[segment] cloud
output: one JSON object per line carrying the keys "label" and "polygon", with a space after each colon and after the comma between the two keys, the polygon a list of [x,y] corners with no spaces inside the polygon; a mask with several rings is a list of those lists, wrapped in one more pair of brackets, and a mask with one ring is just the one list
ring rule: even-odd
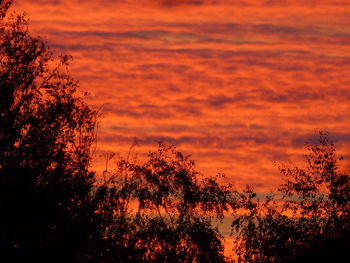
{"label": "cloud", "polygon": [[[232,149],[243,145],[247,143],[254,144],[271,144],[276,143],[276,139],[266,134],[257,134],[254,136],[241,136],[243,135],[224,137],[214,136],[150,136],[136,137],[140,143],[147,145],[154,144],[157,142],[161,142],[176,145],[180,147],[183,145],[190,145],[193,147],[225,149]],[[111,135],[100,136],[100,140],[106,143],[111,142],[127,143],[133,140],[136,136],[125,136],[119,135],[117,136]]]}
{"label": "cloud", "polygon": [[349,148],[348,125],[350,90],[350,54],[348,48],[350,34],[346,1],[319,1],[312,6],[310,1],[244,1],[223,0],[179,1],[132,0],[52,1],[35,1],[27,0],[14,3],[30,14],[32,32],[43,36],[57,53],[66,52],[76,57],[71,65],[71,74],[80,81],[81,88],[91,92],[88,102],[97,108],[101,108],[104,116],[100,124],[98,148],[119,151],[129,147],[134,137],[140,138],[148,149],[156,140],[163,140],[180,146],[182,151],[193,155],[203,172],[227,172],[238,184],[253,183],[265,189],[276,183],[277,177],[273,162],[284,161],[302,154],[304,142],[317,137],[317,130],[329,130],[336,141]]}
{"label": "cloud", "polygon": [[[187,116],[193,116],[200,117],[202,114],[201,110],[197,107],[192,105],[172,104],[161,105],[147,104],[140,104],[134,107],[130,106],[126,106],[122,107],[116,104],[109,104],[111,103],[103,105],[103,112],[107,113],[111,113],[117,116],[126,116],[132,118],[162,119],[181,118]],[[125,101],[126,105],[127,105],[128,101]]]}
{"label": "cloud", "polygon": [[[304,134],[302,135],[304,136],[300,137],[293,138],[292,143],[297,147],[304,146],[302,145],[309,144],[317,144],[319,139],[319,137],[314,133],[310,133],[308,134]],[[350,143],[350,135],[349,133],[333,132],[329,134],[330,138],[331,141],[335,143],[341,142],[342,143]]]}
{"label": "cloud", "polygon": [[55,5],[59,5],[63,3],[65,1],[63,0],[30,0],[30,2],[37,4]]}
{"label": "cloud", "polygon": [[204,4],[205,1],[203,0],[155,0],[163,7],[168,7],[166,8],[175,7],[191,6],[195,6]]}

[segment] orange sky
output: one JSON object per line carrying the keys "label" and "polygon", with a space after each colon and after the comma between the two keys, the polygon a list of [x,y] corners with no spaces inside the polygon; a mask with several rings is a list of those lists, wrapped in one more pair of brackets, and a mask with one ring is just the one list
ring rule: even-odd
{"label": "orange sky", "polygon": [[[31,32],[44,38],[55,52],[72,54],[74,58],[70,73],[79,80],[81,88],[90,92],[89,103],[101,110],[103,117],[100,123],[96,156],[105,151],[113,151],[125,155],[134,138],[139,139],[140,147],[137,151],[143,153],[155,146],[156,140],[174,144],[184,153],[192,155],[201,171],[208,175],[223,172],[239,187],[248,183],[257,187],[258,191],[267,192],[280,182],[275,163],[298,159],[303,151],[305,142],[315,141],[318,130],[328,130],[341,154],[345,156],[342,167],[350,171],[350,155],[350,1],[340,0],[261,0],[171,0],[16,0],[12,9],[19,13],[26,12],[30,19]],[[101,160],[97,158],[98,169]]]}
{"label": "orange sky", "polygon": [[141,146],[137,151],[146,152],[159,140],[175,144],[182,151],[193,156],[200,170],[209,175],[224,171],[238,186],[250,183],[267,192],[278,180],[278,173],[274,164],[298,157],[303,150],[304,143],[314,139],[318,130],[329,130],[341,151],[349,148],[350,52],[350,1],[295,1],[177,0],[117,0],[92,0],[88,1],[68,0],[16,0],[12,8],[17,12],[26,12],[30,19],[32,34],[42,36],[57,53],[68,53],[74,57],[70,73],[80,81],[81,88],[90,92],[89,103],[98,108],[102,107],[103,118],[100,123],[97,156],[104,151],[113,151],[124,155],[136,136]]}

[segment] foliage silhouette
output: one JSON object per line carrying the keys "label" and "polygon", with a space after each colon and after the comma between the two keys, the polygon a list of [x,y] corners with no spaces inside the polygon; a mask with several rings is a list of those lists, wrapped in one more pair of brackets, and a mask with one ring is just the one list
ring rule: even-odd
{"label": "foliage silhouette", "polygon": [[150,153],[146,162],[139,164],[124,160],[119,161],[117,170],[109,175],[109,179],[105,183],[108,194],[106,212],[111,211],[110,207],[115,207],[115,228],[111,228],[110,239],[115,238],[115,233],[119,233],[116,242],[122,241],[126,250],[135,249],[134,253],[123,256],[134,262],[226,262],[223,253],[222,237],[214,224],[216,220],[221,221],[224,216],[224,212],[228,210],[233,197],[231,187],[218,185],[217,177],[198,179],[199,175],[195,168],[194,162],[171,146],[160,144],[158,150]]}
{"label": "foliage silhouette", "polygon": [[77,82],[69,76],[66,67],[70,58],[64,55],[57,63],[43,41],[29,36],[27,20],[21,14],[8,19],[4,17],[10,1],[1,3],[2,18],[1,22],[0,65],[0,207],[1,214],[0,223],[0,248],[1,258],[7,262],[27,261],[34,258],[36,262],[73,262],[103,262],[99,258],[104,249],[103,226],[95,212],[99,202],[91,194],[94,189],[94,174],[88,169],[91,156],[90,149],[95,137],[95,112],[81,101],[76,91]]}
{"label": "foliage silhouette", "polygon": [[256,194],[253,189],[249,187],[242,193],[238,207],[244,210],[244,214],[234,214],[233,229],[239,233],[237,237],[235,250],[238,255],[238,262],[344,262],[339,259],[349,255],[345,255],[350,248],[350,180],[348,175],[341,173],[337,167],[337,162],[334,145],[329,142],[327,134],[321,132],[319,144],[308,146],[309,154],[305,155],[306,167],[302,168],[296,167],[279,167],[282,174],[287,177],[287,182],[278,189],[279,196],[270,195],[263,201],[256,200]]}
{"label": "foliage silhouette", "polygon": [[158,151],[151,153],[147,162],[140,164],[131,164],[128,160],[120,161],[115,175],[104,172],[105,179],[101,182],[89,168],[91,157],[91,147],[95,141],[96,112],[83,102],[77,91],[78,83],[69,76],[68,68],[69,56],[63,56],[57,61],[42,40],[31,37],[28,31],[28,22],[22,14],[8,19],[5,15],[11,1],[1,1],[0,86],[0,258],[6,262],[154,262],[224,262],[222,237],[213,223],[215,218],[221,221],[232,197],[230,186],[220,186],[215,178],[205,178],[200,181],[193,162],[170,146],[160,145]]}

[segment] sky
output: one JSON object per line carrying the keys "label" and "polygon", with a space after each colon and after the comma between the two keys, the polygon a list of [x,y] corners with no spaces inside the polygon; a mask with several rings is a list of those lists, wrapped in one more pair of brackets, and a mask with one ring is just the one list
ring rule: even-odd
{"label": "sky", "polygon": [[282,163],[300,160],[306,142],[316,142],[319,130],[329,132],[343,158],[341,169],[350,170],[350,103],[350,1],[336,0],[171,0],[16,0],[11,10],[20,13],[26,13],[30,19],[30,30],[34,36],[41,36],[56,54],[71,54],[74,58],[69,71],[80,83],[81,89],[90,92],[86,100],[102,114],[99,124],[95,164],[96,171],[103,169],[102,153],[112,151],[122,156],[126,155],[135,138],[139,145],[135,150],[141,156],[156,146],[158,141],[174,144],[181,151],[192,156],[201,172],[210,177],[218,172],[227,174],[226,181],[233,182],[237,189],[247,184],[254,185],[259,192],[268,192],[281,182],[277,166]]}

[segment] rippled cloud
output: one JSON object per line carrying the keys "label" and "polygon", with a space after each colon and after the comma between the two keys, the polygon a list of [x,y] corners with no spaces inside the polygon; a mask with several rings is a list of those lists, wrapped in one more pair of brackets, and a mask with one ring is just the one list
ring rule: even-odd
{"label": "rippled cloud", "polygon": [[97,153],[109,150],[124,153],[136,137],[145,151],[159,140],[177,145],[184,152],[192,155],[201,171],[210,174],[222,171],[239,186],[251,183],[265,192],[279,182],[275,163],[296,159],[301,155],[305,143],[316,139],[318,130],[328,130],[338,146],[340,153],[346,156],[345,149],[349,149],[350,56],[349,2],[328,0],[312,1],[274,1],[192,0],[174,1],[158,0],[140,1],[136,0],[68,1],[16,0],[13,9],[19,12],[26,11],[30,17],[31,31],[45,38],[55,53],[71,53],[74,58],[70,71],[80,82],[81,88],[90,92],[88,102],[101,111],[103,117],[100,122]]}

